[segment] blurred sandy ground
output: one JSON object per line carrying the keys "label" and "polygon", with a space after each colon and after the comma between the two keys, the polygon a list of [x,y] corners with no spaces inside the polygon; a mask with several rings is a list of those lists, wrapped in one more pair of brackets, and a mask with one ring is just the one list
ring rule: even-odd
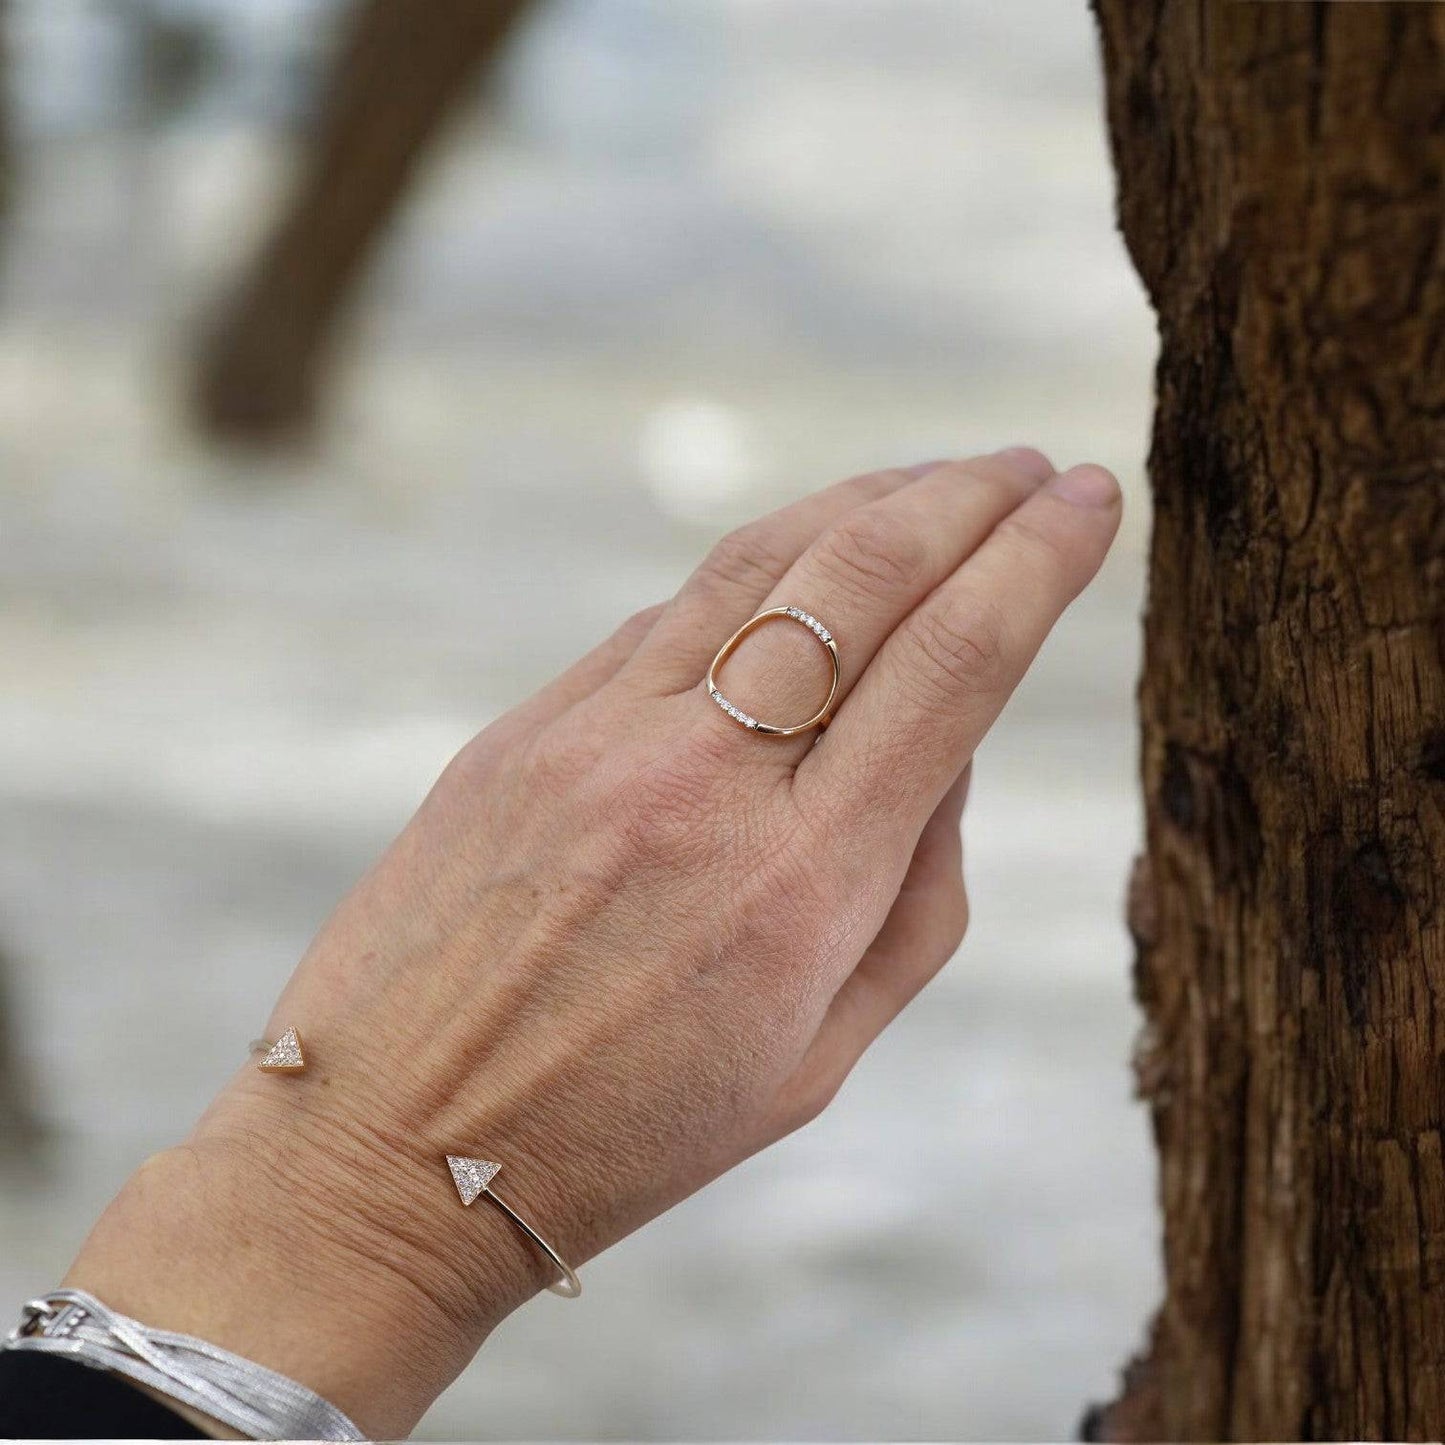
{"label": "blurred sandy ground", "polygon": [[1065,1438],[1135,1344],[1157,1288],[1152,1161],[1126,1069],[1134,1029],[1120,894],[1137,835],[1131,708],[1145,523],[1142,479],[1153,325],[1113,230],[1092,30],[1082,0],[575,0],[546,8],[515,49],[490,113],[469,116],[431,168],[368,293],[332,426],[314,456],[266,468],[207,456],[179,425],[177,343],[196,307],[243,257],[285,175],[287,142],[266,119],[328,7],[270,0],[222,4],[241,43],[226,90],[157,132],[134,125],[95,78],[110,73],[93,4],[31,0],[14,25],[31,128],[0,329],[0,932],[19,954],[24,1045],[61,1141],[50,1177],[3,1177],[1,1298],[15,1301],[57,1279],[88,1220],[142,1155],[176,1138],[244,1050],[309,936],[461,742],[635,608],[672,590],[707,543],[732,522],[847,472],[1021,441],[1114,466],[1130,494],[1131,516],[1104,577],[1062,627],[980,758],[967,826],[975,922],[962,954],[865,1062],[828,1116],[591,1265],[580,1305],[540,1299],[507,1324],[422,1427],[430,1437]]}

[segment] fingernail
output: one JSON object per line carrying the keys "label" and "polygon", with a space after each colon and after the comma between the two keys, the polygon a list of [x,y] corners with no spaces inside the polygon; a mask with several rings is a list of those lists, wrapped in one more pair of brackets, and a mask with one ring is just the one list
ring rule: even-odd
{"label": "fingernail", "polygon": [[1120,498],[1120,489],[1114,476],[1102,467],[1092,464],[1084,464],[1070,469],[1053,478],[1048,485],[1054,494],[1076,506],[1092,508],[1104,508],[1114,506]]}

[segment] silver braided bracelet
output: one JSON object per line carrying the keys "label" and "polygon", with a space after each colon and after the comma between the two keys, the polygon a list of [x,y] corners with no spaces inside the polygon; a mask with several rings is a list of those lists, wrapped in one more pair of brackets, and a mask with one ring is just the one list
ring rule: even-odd
{"label": "silver braided bracelet", "polygon": [[83,1291],[61,1289],[25,1304],[20,1322],[0,1348],[67,1356],[84,1365],[124,1376],[188,1405],[253,1440],[289,1440],[359,1441],[367,1438],[345,1414],[306,1387],[278,1373],[191,1336],[153,1329],[114,1311]]}

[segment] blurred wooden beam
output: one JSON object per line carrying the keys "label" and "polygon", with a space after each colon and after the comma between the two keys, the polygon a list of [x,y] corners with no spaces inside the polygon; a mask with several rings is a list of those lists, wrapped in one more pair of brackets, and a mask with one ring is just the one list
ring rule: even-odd
{"label": "blurred wooden beam", "polygon": [[321,108],[319,125],[296,192],[253,267],[211,321],[202,342],[193,405],[202,429],[217,439],[246,443],[279,443],[307,431],[313,422],[339,321],[370,256],[411,183],[426,150],[533,0],[362,0],[355,6]]}
{"label": "blurred wooden beam", "polygon": [[[32,1156],[44,1133],[32,1108],[30,1082],[21,1064],[15,1041],[15,1018],[10,996],[11,962],[5,953],[0,951],[0,1160],[7,1156]],[[0,230],[8,223],[13,207],[16,185],[10,100],[8,27],[11,16],[8,0],[0,0]]]}
{"label": "blurred wooden beam", "polygon": [[49,1139],[35,1107],[35,1083],[24,1063],[18,1043],[18,1030],[12,995],[13,959],[0,951],[0,1168],[7,1169],[18,1162],[31,1167],[42,1162],[41,1148]]}

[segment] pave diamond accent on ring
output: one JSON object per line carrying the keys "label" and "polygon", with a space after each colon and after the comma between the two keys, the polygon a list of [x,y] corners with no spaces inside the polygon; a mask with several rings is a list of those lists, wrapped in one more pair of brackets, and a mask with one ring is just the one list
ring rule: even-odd
{"label": "pave diamond accent on ring", "polygon": [[[770,737],[791,737],[827,725],[841,683],[841,669],[837,645],[831,632],[812,614],[798,606],[780,606],[759,612],[734,633],[717,653],[708,671],[705,684],[710,699],[730,717],[744,728]],[[805,722],[792,726],[778,726],[761,721],[738,707],[726,697],[717,685],[717,672],[749,633],[776,617],[791,620],[808,628],[825,648],[831,665],[832,676],[828,695],[821,708]]]}
{"label": "pave diamond accent on ring", "polygon": [[787,615],[801,622],[808,627],[825,643],[832,642],[832,636],[822,624],[810,614],[803,610],[795,607],[785,609]]}
{"label": "pave diamond accent on ring", "polygon": [[739,709],[726,698],[721,692],[714,688],[709,692],[712,699],[729,715],[746,727],[755,730],[759,725],[757,720]]}

